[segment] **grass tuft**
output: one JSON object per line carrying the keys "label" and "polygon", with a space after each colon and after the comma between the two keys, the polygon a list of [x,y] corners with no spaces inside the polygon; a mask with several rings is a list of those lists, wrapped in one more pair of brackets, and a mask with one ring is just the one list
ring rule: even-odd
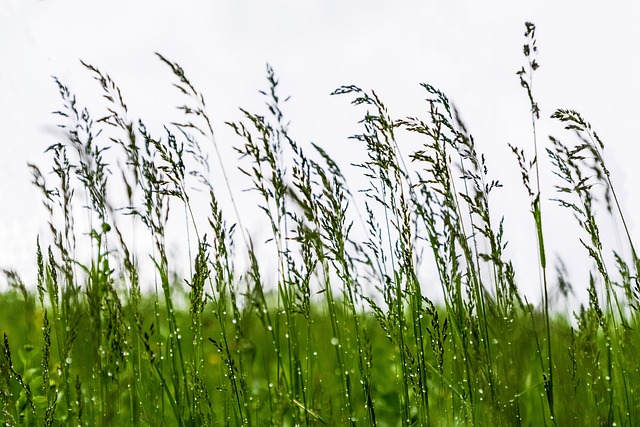
{"label": "grass tuft", "polygon": [[[535,24],[525,23],[524,66],[516,73],[530,103],[532,148],[510,146],[519,167],[538,239],[528,244],[540,274],[540,305],[531,305],[518,286],[521,279],[507,253],[509,230],[492,207],[502,188],[451,99],[430,83],[419,86],[426,99],[425,115],[396,119],[378,93],[352,85],[339,87],[331,95],[347,98],[362,117],[352,142],[363,146],[367,155],[352,166],[360,178],[354,180],[322,146],[298,141],[287,119],[287,101],[273,67],[267,66],[263,110],[239,109],[239,119],[228,121],[247,191],[236,195],[228,177],[228,160],[222,159],[203,95],[178,64],[159,54],[183,100],[178,120],[157,126],[132,117],[118,85],[97,67],[83,62],[104,96],[102,114],[83,106],[69,88],[56,78],[62,107],[55,114],[65,138],[47,149],[50,165],[28,165],[49,217],[49,235],[36,239],[36,283],[25,283],[14,270],[3,271],[9,286],[0,299],[3,340],[0,355],[0,420],[7,425],[179,425],[261,426],[266,425],[438,426],[443,425],[639,425],[640,373],[637,356],[640,301],[639,259],[604,156],[604,144],[589,122],[576,111],[561,108],[546,119],[535,97],[534,76],[538,66]],[[567,281],[564,264],[550,265],[546,223],[541,201],[550,198],[568,210],[581,232],[575,248],[589,266],[588,298],[570,318],[552,310],[581,285]],[[245,193],[251,193],[268,236],[265,242],[255,242],[241,222],[247,218],[238,207]],[[169,254],[167,239],[177,220],[184,223],[184,243],[188,251],[188,275]],[[622,222],[626,247],[613,252],[601,233],[602,216]],[[541,142],[537,132],[540,120],[557,120],[570,132]],[[541,194],[543,162],[548,160],[556,183],[556,194]],[[209,152],[215,155],[224,183],[212,182]],[[557,287],[547,277],[553,266],[558,274]]]}

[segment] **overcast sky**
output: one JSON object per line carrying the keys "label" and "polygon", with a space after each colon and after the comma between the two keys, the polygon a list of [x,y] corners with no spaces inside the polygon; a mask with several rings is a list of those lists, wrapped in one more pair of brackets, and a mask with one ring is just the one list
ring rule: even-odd
{"label": "overcast sky", "polygon": [[[51,76],[56,76],[79,96],[79,102],[97,106],[99,89],[79,60],[98,66],[118,83],[132,111],[149,121],[167,121],[176,117],[176,99],[168,69],[152,54],[157,51],[181,64],[194,84],[204,93],[229,166],[238,158],[229,148],[237,143],[223,122],[240,118],[237,106],[256,108],[263,103],[257,91],[265,86],[265,63],[271,64],[280,78],[283,94],[292,95],[286,110],[296,138],[320,144],[346,168],[356,152],[347,137],[358,131],[357,118],[363,113],[348,105],[348,99],[328,95],[342,84],[354,84],[377,91],[395,117],[424,114],[425,104],[420,82],[430,83],[444,91],[457,105],[480,150],[486,153],[491,172],[505,184],[503,200],[495,203],[505,213],[518,202],[518,211],[507,233],[516,263],[531,257],[531,230],[516,220],[523,215],[529,225],[528,204],[513,157],[508,151],[507,142],[530,149],[531,137],[528,101],[515,73],[523,64],[524,21],[536,23],[540,69],[536,74],[535,93],[542,111],[540,133],[543,144],[547,134],[564,135],[547,117],[557,108],[576,108],[590,121],[607,145],[606,154],[637,241],[640,234],[638,171],[640,98],[639,68],[640,8],[636,2],[556,1],[326,1],[142,1],[0,0],[0,268],[14,267],[32,281],[36,234],[47,232],[39,195],[31,185],[27,161],[47,166],[44,148],[57,141],[54,129],[57,119],[50,113],[60,108],[59,94]],[[550,235],[562,235],[570,220],[568,215],[548,221]],[[571,258],[570,250],[559,244],[549,251]],[[238,183],[238,192],[249,183]]]}

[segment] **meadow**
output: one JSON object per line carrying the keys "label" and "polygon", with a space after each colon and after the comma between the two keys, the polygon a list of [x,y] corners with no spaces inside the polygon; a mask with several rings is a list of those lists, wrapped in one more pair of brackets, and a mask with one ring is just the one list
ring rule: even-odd
{"label": "meadow", "polygon": [[[586,119],[574,110],[556,110],[551,117],[541,117],[532,83],[538,66],[535,25],[526,23],[523,67],[515,74],[531,107],[530,147],[510,147],[520,172],[537,238],[517,245],[528,250],[539,274],[540,304],[531,304],[518,286],[519,275],[505,253],[509,232],[490,208],[501,187],[447,95],[427,83],[420,86],[427,99],[424,117],[393,118],[378,95],[355,86],[342,86],[333,92],[362,112],[361,131],[351,142],[366,147],[367,158],[355,166],[367,188],[352,189],[336,161],[318,144],[307,150],[291,136],[275,71],[268,67],[264,112],[241,110],[242,120],[226,123],[235,131],[238,166],[250,184],[250,195],[234,192],[228,179],[214,184],[210,178],[213,167],[227,177],[228,159],[221,159],[205,100],[178,64],[158,54],[184,99],[178,120],[153,130],[141,119],[131,118],[124,96],[111,77],[92,65],[82,63],[95,78],[107,113],[94,116],[62,81],[56,80],[63,104],[55,117],[66,138],[48,148],[49,166],[29,165],[48,214],[51,245],[37,244],[36,283],[26,283],[15,270],[4,271],[10,287],[0,297],[0,419],[5,426],[214,425],[491,426],[640,425],[640,360],[638,258],[610,173],[603,160],[604,144]],[[574,253],[593,267],[587,283],[552,282],[541,199],[553,199],[571,212],[581,233]],[[167,247],[169,215],[177,215],[185,225],[190,274],[181,277]],[[238,197],[255,199],[270,240],[256,243],[242,223]],[[568,295],[571,286],[587,288],[588,298],[570,318],[553,310],[550,293]],[[601,239],[599,223],[612,218],[619,223],[626,253],[614,253]],[[565,126],[567,134],[543,139],[536,131],[539,120],[557,120]],[[548,161],[555,175],[556,193],[543,194],[539,163]],[[152,283],[145,287],[141,265],[152,265]],[[408,134],[422,142],[416,150],[402,144]],[[426,280],[422,267],[427,262],[438,281]],[[195,199],[205,196],[207,208],[205,221]],[[211,166],[204,146],[219,154]],[[229,195],[232,203],[221,203],[221,194]],[[76,213],[88,218],[86,229]],[[356,226],[366,231],[360,239]]]}

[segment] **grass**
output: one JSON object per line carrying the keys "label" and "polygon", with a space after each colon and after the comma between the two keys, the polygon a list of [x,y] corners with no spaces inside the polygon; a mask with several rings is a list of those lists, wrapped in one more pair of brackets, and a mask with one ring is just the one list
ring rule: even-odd
{"label": "grass", "polygon": [[[490,175],[485,160],[445,93],[424,83],[428,109],[424,117],[393,118],[376,93],[345,85],[333,92],[363,111],[360,133],[351,137],[366,148],[367,157],[356,166],[366,187],[353,190],[336,162],[318,145],[307,151],[290,134],[275,73],[268,67],[265,112],[241,111],[242,119],[228,123],[237,136],[236,151],[271,238],[258,247],[247,232],[206,109],[205,100],[177,64],[158,54],[184,98],[180,119],[153,132],[142,119],[132,119],[119,88],[108,75],[85,63],[103,92],[106,113],[96,120],[61,81],[55,80],[61,94],[60,126],[67,138],[48,148],[52,164],[45,170],[29,165],[50,219],[51,246],[37,245],[36,284],[26,284],[15,271],[4,271],[10,287],[0,298],[3,340],[0,356],[0,417],[5,425],[256,425],[438,426],[443,425],[635,425],[640,423],[640,374],[637,356],[640,262],[603,156],[604,144],[588,122],[574,110],[557,110],[549,119],[561,121],[577,142],[570,144],[555,136],[542,143],[536,131],[540,115],[533,84],[538,63],[534,24],[526,23],[525,65],[517,74],[531,104],[531,148],[511,147],[528,197],[538,241],[527,243],[540,272],[540,307],[531,305],[518,287],[518,275],[505,253],[507,230],[491,211],[491,199],[499,196],[500,183]],[[570,319],[551,310],[545,226],[542,198],[553,198],[572,213],[582,234],[577,244],[592,270],[586,287],[590,299]],[[180,278],[166,246],[168,227],[177,216],[186,224],[185,243],[189,250],[189,276]],[[602,213],[621,222],[628,254],[612,253],[599,236]],[[540,185],[543,146],[557,180],[557,194],[543,194]],[[224,187],[213,185],[205,144],[213,146]],[[151,291],[142,292],[143,268],[153,266]],[[402,142],[412,132],[423,144],[413,150]],[[425,281],[423,265],[430,265],[439,283]],[[198,204],[204,193],[209,204],[205,219]],[[141,233],[151,250],[141,252]],[[220,194],[231,197],[231,203],[221,204]],[[570,284],[561,279],[565,295]]]}

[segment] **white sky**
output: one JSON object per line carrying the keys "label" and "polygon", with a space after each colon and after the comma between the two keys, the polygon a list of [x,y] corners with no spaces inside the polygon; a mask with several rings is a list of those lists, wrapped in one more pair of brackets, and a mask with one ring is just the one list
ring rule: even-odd
{"label": "white sky", "polygon": [[[271,63],[281,80],[281,93],[292,95],[286,111],[297,139],[320,144],[346,168],[358,151],[347,137],[359,130],[357,121],[363,112],[350,106],[348,97],[329,97],[329,93],[342,84],[354,84],[378,92],[395,118],[425,113],[424,94],[418,84],[425,81],[443,90],[458,107],[481,152],[486,152],[491,173],[506,185],[496,203],[497,213],[508,213],[506,233],[517,265],[531,264],[535,239],[531,231],[528,204],[515,161],[507,147],[508,142],[532,151],[528,101],[515,73],[523,63],[524,21],[536,23],[540,68],[536,74],[535,93],[542,110],[539,139],[545,144],[547,134],[569,137],[547,118],[557,108],[575,108],[589,120],[607,145],[606,155],[637,241],[640,234],[639,193],[635,190],[638,179],[639,136],[637,130],[640,94],[639,71],[640,6],[634,2],[556,1],[359,1],[183,1],[179,2],[143,1],[0,0],[0,268],[17,268],[29,282],[35,276],[35,235],[47,233],[38,192],[31,185],[27,161],[47,166],[44,148],[58,141],[53,131],[57,118],[50,113],[62,107],[52,76],[57,76],[77,94],[80,103],[99,108],[99,88],[78,60],[98,66],[118,83],[131,110],[149,122],[178,118],[170,71],[153,56],[156,51],[181,64],[192,81],[206,97],[220,145],[227,146],[225,162],[232,167],[237,157],[229,148],[239,142],[222,123],[239,119],[238,106],[254,108],[263,105],[257,91],[265,87],[265,63]],[[579,245],[565,246],[562,241],[572,218],[566,214],[548,218],[549,235],[558,238],[548,250],[569,259],[577,252],[584,261]],[[236,185],[238,192],[250,184],[244,180]],[[534,274],[524,266],[521,275]]]}

